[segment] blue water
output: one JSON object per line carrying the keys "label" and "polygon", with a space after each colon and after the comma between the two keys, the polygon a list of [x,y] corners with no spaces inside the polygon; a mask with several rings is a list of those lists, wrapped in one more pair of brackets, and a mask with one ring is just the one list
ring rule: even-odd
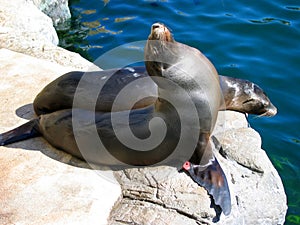
{"label": "blue water", "polygon": [[[207,1],[173,1],[169,0],[153,1],[123,1],[117,0],[111,1],[87,0],[71,0],[70,5],[73,17],[67,30],[60,31],[61,46],[78,52],[88,59],[92,61],[106,52],[122,44],[146,39],[150,31],[151,24],[158,21],[163,22],[171,28],[176,40],[198,48],[213,62],[220,74],[248,79],[260,85],[268,94],[272,102],[278,107],[278,114],[272,118],[250,118],[251,126],[258,130],[263,140],[263,146],[281,176],[288,198],[288,213],[286,219],[286,224],[300,224],[300,114],[300,86],[300,1],[292,0],[258,1],[233,0]],[[112,60],[122,60],[116,58]]]}

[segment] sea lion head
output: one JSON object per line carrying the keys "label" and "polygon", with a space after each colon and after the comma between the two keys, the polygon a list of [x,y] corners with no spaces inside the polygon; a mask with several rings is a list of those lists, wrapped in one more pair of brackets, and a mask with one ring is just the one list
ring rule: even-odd
{"label": "sea lion head", "polygon": [[261,116],[266,116],[271,117],[277,114],[277,109],[271,102],[267,95],[258,85],[254,84],[253,84],[252,88],[245,93],[244,98],[245,96],[243,103],[242,101],[242,106],[244,109],[244,111],[249,113],[254,114]]}
{"label": "sea lion head", "polygon": [[157,40],[169,42],[173,42],[174,41],[172,33],[170,31],[164,24],[160,23],[154,23],[151,27],[151,32],[148,38],[148,40]]}
{"label": "sea lion head", "polygon": [[144,53],[145,55],[145,63],[147,71],[150,76],[162,76],[163,71],[168,68],[176,62],[177,62],[179,56],[178,51],[177,45],[170,31],[164,24],[160,23],[154,23],[151,27],[151,31],[146,44]]}

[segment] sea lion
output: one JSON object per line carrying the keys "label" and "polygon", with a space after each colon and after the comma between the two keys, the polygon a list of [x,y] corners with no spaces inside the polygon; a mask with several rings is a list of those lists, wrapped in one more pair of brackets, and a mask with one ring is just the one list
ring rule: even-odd
{"label": "sea lion", "polygon": [[[207,58],[194,48],[175,42],[170,32],[164,25],[156,23],[152,27],[146,47],[145,57],[147,70],[157,84],[158,97],[154,104],[144,108],[114,112],[108,112],[92,111],[78,108],[61,110],[40,116],[13,130],[0,135],[0,145],[4,145],[27,138],[42,135],[50,144],[86,161],[110,166],[124,164],[132,166],[155,165],[161,162],[169,163],[174,159],[182,163],[187,160],[193,155],[191,161],[198,164],[206,175],[202,185],[213,195],[216,203],[220,205],[225,215],[229,214],[231,210],[230,195],[225,176],[213,154],[213,149],[219,150],[209,137],[214,127],[221,102],[221,95],[217,71]],[[129,124],[131,132],[140,140],[133,148],[120,142],[118,137],[127,138]],[[178,157],[170,157],[169,161],[164,161],[175,152]],[[161,127],[161,122],[159,118],[163,119],[165,127]],[[116,117],[116,125],[111,119]],[[99,136],[103,145],[99,145]],[[142,151],[147,143],[146,151]],[[168,43],[175,44],[168,47]],[[129,118],[129,122],[123,119]],[[109,151],[103,150],[103,146]],[[117,137],[115,132],[120,133]],[[94,137],[96,131],[97,138]],[[149,152],[149,143],[151,148]]]}
{"label": "sea lion", "polygon": [[[91,72],[86,72],[72,71],[61,76],[50,83],[38,94],[34,100],[33,105],[35,113],[38,115],[49,113],[64,109],[69,109],[73,107],[74,96],[76,91],[78,95],[82,95],[84,100],[78,103],[78,108],[94,110],[104,112],[108,112],[112,111],[112,106],[114,101],[121,90],[134,81],[139,80],[142,81],[132,87],[128,95],[128,99],[139,99],[141,95],[145,95],[150,96],[136,103],[133,108],[142,108],[155,103],[156,98],[151,96],[157,96],[157,87],[156,85],[149,77],[146,72],[145,67],[126,67],[121,69],[113,69]],[[94,97],[85,97],[86,93],[86,89],[93,90],[97,93],[102,85],[104,85],[97,99],[96,105],[92,105],[93,109],[89,108]],[[120,102],[115,110],[117,111],[130,110],[132,106],[127,102]],[[83,89],[77,89],[79,82],[81,82],[81,87],[86,87]],[[149,78],[149,79],[142,79],[144,78]]]}
{"label": "sea lion", "polygon": [[[202,177],[198,177],[194,180],[205,187],[212,194],[218,205],[220,205],[225,215],[229,214],[231,210],[231,205],[230,194],[225,175],[220,165],[214,156],[214,151],[218,151],[217,146],[212,144],[211,134],[214,128],[220,106],[223,102],[218,73],[213,65],[199,50],[175,41],[169,29],[163,23],[155,23],[152,26],[145,49],[145,63],[147,71],[150,76],[158,76],[172,81],[180,86],[187,92],[189,97],[195,105],[197,111],[200,127],[200,131],[197,146],[193,156],[190,161],[198,165],[204,173]],[[165,92],[170,95],[176,95],[176,90],[172,90],[163,84],[157,82],[158,88],[158,93]],[[183,102],[187,100],[184,96],[177,95],[177,101]],[[188,108],[185,112],[187,119],[190,117]],[[199,178],[204,182],[198,182]]]}
{"label": "sea lion", "polygon": [[220,106],[220,110],[231,110],[251,114],[255,114],[261,116],[266,116],[270,117],[276,115],[277,109],[271,102],[264,91],[257,85],[247,80],[235,78],[224,76],[220,76],[220,81],[221,89],[223,94],[224,102],[225,103]]}
{"label": "sea lion", "polygon": [[[101,71],[87,72],[72,71],[61,76],[48,84],[36,97],[33,103],[35,113],[38,115],[54,112],[59,110],[73,108],[74,95],[77,90],[78,84],[83,76],[90,77],[84,82],[89,82],[85,86],[90,89],[94,88],[98,90],[101,84],[105,84],[100,92],[95,106],[91,110],[106,112],[112,111],[112,105],[116,97],[121,90],[133,81],[140,80],[139,84],[134,86],[128,94],[128,99],[139,99],[141,95],[150,97],[138,100],[133,107],[126,101],[121,102],[113,109],[119,111],[146,107],[152,104],[156,101],[157,89],[155,82],[150,79],[140,79],[147,78],[148,74],[145,67],[125,67],[125,68],[105,70]],[[221,91],[224,99],[224,103],[220,105],[219,110],[231,110],[250,114],[254,114],[262,116],[274,116],[277,110],[265,93],[258,85],[246,80],[219,75]],[[78,108],[89,109],[87,103],[88,99],[85,99]]]}

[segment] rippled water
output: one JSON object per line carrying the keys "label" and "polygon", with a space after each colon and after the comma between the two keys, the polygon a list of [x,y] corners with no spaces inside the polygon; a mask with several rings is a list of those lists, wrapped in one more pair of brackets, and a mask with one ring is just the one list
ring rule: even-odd
{"label": "rippled water", "polygon": [[[155,1],[125,1],[116,0],[112,1],[106,0],[71,0],[70,5],[73,16],[69,29],[60,31],[61,46],[78,52],[91,61],[108,51],[122,44],[146,39],[149,33],[151,24],[160,21],[171,27],[176,40],[198,48],[213,62],[220,74],[248,79],[260,85],[268,94],[273,103],[278,107],[278,115],[272,118],[250,118],[251,125],[261,134],[263,141],[263,146],[282,178],[288,197],[288,212],[286,224],[300,224],[300,106],[300,86],[300,2],[295,0],[257,1],[234,0],[208,1],[173,1],[169,0]],[[120,58],[112,60],[123,60]]]}

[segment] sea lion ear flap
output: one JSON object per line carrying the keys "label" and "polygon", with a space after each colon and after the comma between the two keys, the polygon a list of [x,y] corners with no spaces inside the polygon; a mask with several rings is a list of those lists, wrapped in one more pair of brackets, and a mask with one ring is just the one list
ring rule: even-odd
{"label": "sea lion ear flap", "polygon": [[[231,210],[231,198],[227,180],[223,171],[219,163],[215,157],[210,160],[210,164],[203,166],[194,164],[190,162],[185,162],[183,166],[183,170],[187,171],[187,172],[192,178],[196,183],[205,188],[208,192],[213,198],[215,204],[220,206],[223,212],[226,216],[230,214]],[[219,147],[219,145],[214,145],[218,143],[213,142],[213,147]]]}

